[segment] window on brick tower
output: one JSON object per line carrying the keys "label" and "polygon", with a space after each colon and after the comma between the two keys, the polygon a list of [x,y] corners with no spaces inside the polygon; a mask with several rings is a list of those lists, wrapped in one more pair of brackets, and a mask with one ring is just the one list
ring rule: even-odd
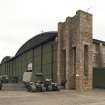
{"label": "window on brick tower", "polygon": [[88,45],[84,45],[84,75],[87,80],[88,78]]}

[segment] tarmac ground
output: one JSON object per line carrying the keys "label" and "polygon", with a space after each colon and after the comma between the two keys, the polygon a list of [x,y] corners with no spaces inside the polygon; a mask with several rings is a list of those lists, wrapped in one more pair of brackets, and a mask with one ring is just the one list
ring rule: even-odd
{"label": "tarmac ground", "polygon": [[63,90],[56,92],[41,92],[35,93],[27,92],[23,85],[21,84],[5,84],[4,83],[3,88],[0,92],[0,105],[105,105],[105,90],[94,89],[94,90],[86,92],[79,92],[72,90]]}

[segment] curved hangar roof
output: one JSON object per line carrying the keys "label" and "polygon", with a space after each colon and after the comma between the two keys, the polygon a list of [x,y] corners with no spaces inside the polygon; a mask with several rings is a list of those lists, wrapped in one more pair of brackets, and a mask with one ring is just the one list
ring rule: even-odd
{"label": "curved hangar roof", "polygon": [[10,56],[6,56],[2,59],[1,63],[4,63],[11,59],[11,57]]}
{"label": "curved hangar roof", "polygon": [[[49,31],[51,32],[47,32],[41,33],[35,36],[22,45],[19,50],[18,50],[16,54],[13,58],[14,58],[19,55],[20,55],[25,52],[29,50],[42,44],[54,39],[56,37],[58,33],[57,31]],[[94,39],[93,38],[93,42],[101,42],[105,44],[105,42]]]}
{"label": "curved hangar roof", "polygon": [[29,40],[24,44],[22,46],[17,52],[15,56],[15,57],[27,51],[32,48],[36,47],[48,41],[52,40],[57,36],[57,32],[53,31],[55,32],[45,32],[37,35]]}

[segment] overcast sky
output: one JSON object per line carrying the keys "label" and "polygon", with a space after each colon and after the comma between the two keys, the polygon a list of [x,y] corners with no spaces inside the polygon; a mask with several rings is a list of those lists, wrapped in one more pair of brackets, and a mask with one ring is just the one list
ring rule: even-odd
{"label": "overcast sky", "polygon": [[65,21],[65,19],[67,16],[71,16],[75,15],[75,12],[79,9],[86,11],[87,11],[93,14],[93,38],[99,39],[101,40],[105,40],[105,5],[104,0],[103,1],[101,0],[0,0],[0,62],[4,56],[14,56],[18,49],[29,39],[35,35],[39,33],[43,30],[44,32],[47,31],[52,31],[52,30],[56,31],[57,29],[57,23],[61,21]]}

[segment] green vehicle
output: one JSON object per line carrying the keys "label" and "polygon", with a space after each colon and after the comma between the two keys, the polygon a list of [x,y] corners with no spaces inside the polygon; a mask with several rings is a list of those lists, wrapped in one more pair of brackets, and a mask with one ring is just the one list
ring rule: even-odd
{"label": "green vehicle", "polygon": [[27,87],[27,91],[34,92],[40,92],[53,91],[58,91],[60,89],[57,83],[52,82],[51,79],[45,79],[43,73],[37,73],[36,76],[36,81],[32,82],[33,81],[27,82],[25,83],[26,89]]}

